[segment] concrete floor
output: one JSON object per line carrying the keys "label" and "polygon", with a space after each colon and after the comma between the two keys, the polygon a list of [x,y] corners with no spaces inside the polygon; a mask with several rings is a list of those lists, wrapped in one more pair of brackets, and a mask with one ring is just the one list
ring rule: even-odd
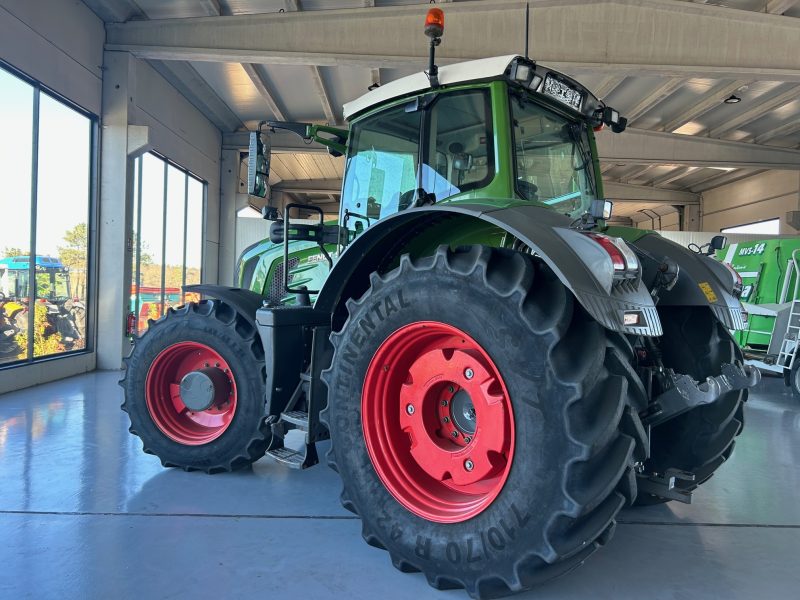
{"label": "concrete floor", "polygon": [[[102,371],[0,397],[0,598],[334,598],[367,599],[422,598],[465,599],[464,592],[438,592],[428,587],[421,575],[404,575],[392,568],[385,553],[367,546],[361,539],[359,522],[340,507],[338,476],[323,465],[297,473],[262,458],[251,471],[211,476],[163,469],[155,457],[142,454],[140,441],[127,433],[127,420],[120,410],[119,374]],[[747,425],[731,461],[696,495],[694,503],[624,510],[614,540],[574,573],[516,598],[559,599],[780,599],[800,596],[800,405],[780,380],[766,379],[747,405]]]}

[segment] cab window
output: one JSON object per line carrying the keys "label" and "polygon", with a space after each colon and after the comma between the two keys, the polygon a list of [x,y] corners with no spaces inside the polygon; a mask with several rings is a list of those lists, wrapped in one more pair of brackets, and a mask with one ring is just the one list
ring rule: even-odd
{"label": "cab window", "polygon": [[[396,106],[361,120],[353,125],[344,179],[342,207],[346,227],[357,234],[358,230],[370,226],[374,221],[412,206],[416,200],[418,187],[435,196],[437,202],[468,190],[484,186],[494,176],[494,160],[489,93],[486,89],[441,94]],[[422,156],[420,173],[420,151]]]}

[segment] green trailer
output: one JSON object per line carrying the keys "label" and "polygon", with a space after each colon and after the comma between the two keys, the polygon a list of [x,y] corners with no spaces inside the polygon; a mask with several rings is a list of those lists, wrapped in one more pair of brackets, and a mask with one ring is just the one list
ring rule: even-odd
{"label": "green trailer", "polygon": [[800,396],[800,361],[798,357],[798,333],[800,329],[800,237],[759,240],[732,244],[716,254],[718,258],[733,268],[742,279],[742,292],[741,299],[748,314],[747,328],[734,333],[734,338],[744,351],[749,363],[762,370],[782,375],[795,394]]}

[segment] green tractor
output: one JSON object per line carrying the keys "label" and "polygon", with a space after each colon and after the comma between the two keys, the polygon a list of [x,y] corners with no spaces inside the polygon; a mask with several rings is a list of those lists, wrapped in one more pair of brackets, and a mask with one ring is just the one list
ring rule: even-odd
{"label": "green tractor", "polygon": [[[208,299],[170,310],[135,341],[122,383],[132,431],[165,466],[212,473],[243,468],[266,455],[291,467],[306,468],[318,463],[316,443],[331,439],[327,462],[341,476],[343,506],[361,517],[365,542],[388,551],[396,569],[422,573],[436,589],[465,588],[472,597],[496,597],[524,590],[574,568],[612,537],[618,511],[625,505],[685,501],[730,455],[743,423],[743,401],[760,376],[746,365],[729,331],[745,327],[737,277],[728,267],[647,231],[608,226],[594,132],[604,126],[621,133],[626,120],[573,79],[518,55],[492,58],[437,68],[432,53],[442,34],[441,10],[433,8],[425,25],[432,44],[429,70],[379,87],[344,107],[350,130],[293,123],[271,123],[267,129],[287,128],[347,156],[338,223],[291,220],[291,204],[271,226],[269,241],[245,251],[239,263],[239,287],[192,285]],[[251,143],[252,191],[265,191],[269,138]],[[291,429],[303,432],[305,443],[296,448],[284,444]]]}

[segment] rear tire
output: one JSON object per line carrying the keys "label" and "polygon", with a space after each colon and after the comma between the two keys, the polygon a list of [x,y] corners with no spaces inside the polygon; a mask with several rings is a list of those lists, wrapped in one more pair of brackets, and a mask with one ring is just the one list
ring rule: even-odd
{"label": "rear tire", "polygon": [[[158,456],[165,467],[178,467],[188,471],[199,470],[211,473],[237,470],[248,466],[263,456],[271,440],[271,431],[266,421],[264,356],[260,339],[253,325],[224,302],[204,300],[167,311],[158,321],[150,323],[147,331],[136,340],[130,356],[125,360],[126,374],[119,384],[125,389],[125,399],[121,407],[130,417],[130,432],[141,438],[144,452]],[[204,366],[214,368],[216,364],[227,378],[225,397],[205,410],[189,410],[178,393],[178,385],[182,376]]]}
{"label": "rear tire", "polygon": [[[748,390],[729,391],[712,404],[697,407],[651,430],[651,457],[645,464],[645,473],[662,473],[669,467],[695,473],[695,482],[685,482],[685,489],[692,491],[709,479],[713,474],[732,454],[736,438],[742,430],[744,421],[743,402],[747,400]],[[706,377],[720,375],[722,363],[742,363],[744,357],[728,330],[716,319],[707,307],[664,307],[660,312],[664,333],[661,345],[662,356],[665,366],[690,375],[698,381],[704,381]],[[637,505],[659,504],[669,500],[650,494],[639,494]]]}
{"label": "rear tire", "polygon": [[[430,585],[438,589],[465,588],[472,597],[493,598],[520,591],[575,568],[612,537],[617,512],[636,496],[632,454],[637,443],[622,431],[623,415],[637,416],[627,405],[629,379],[616,372],[618,363],[628,360],[542,262],[523,254],[476,246],[453,252],[443,247],[433,256],[413,260],[404,255],[398,268],[385,275],[372,274],[370,287],[358,301],[347,301],[349,317],[342,330],[331,337],[335,350],[331,368],[323,374],[329,389],[329,405],[322,417],[331,431],[330,465],[343,479],[342,505],[362,517],[362,535],[369,545],[387,550],[395,567],[404,572],[423,571]],[[502,434],[494,427],[496,479],[484,479],[486,492],[460,485],[463,448],[434,432],[444,419],[437,412],[442,400],[403,390],[418,385],[416,365],[443,364],[442,373],[420,378],[434,386],[463,386],[464,364],[448,372],[447,362],[470,356],[493,374],[484,397],[474,399],[477,426],[475,438],[490,431],[482,401],[503,397],[510,418]],[[423,432],[411,419],[435,423],[428,431],[440,454],[453,453],[450,476],[415,459],[407,432]],[[426,330],[452,333],[452,340],[434,336],[420,343],[418,356],[412,350]],[[389,383],[377,395],[372,388],[375,378]],[[382,419],[373,407],[376,403],[386,407]],[[430,347],[442,352],[440,357],[431,359]],[[473,493],[477,508],[465,507]],[[383,433],[394,443],[380,445]],[[418,484],[403,487],[403,479]]]}

